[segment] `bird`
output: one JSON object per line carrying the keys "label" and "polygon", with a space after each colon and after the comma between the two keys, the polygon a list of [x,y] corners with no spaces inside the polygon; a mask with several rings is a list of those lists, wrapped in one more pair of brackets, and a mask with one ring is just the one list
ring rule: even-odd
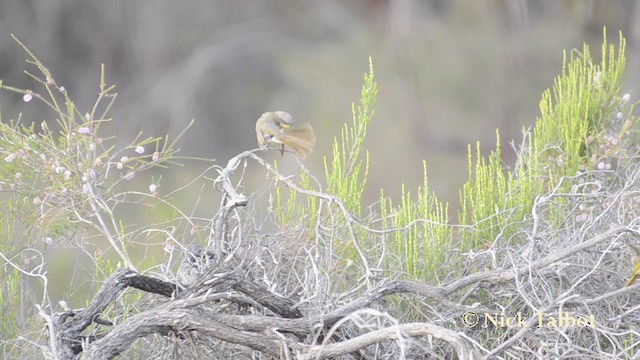
{"label": "bird", "polygon": [[280,144],[280,150],[282,155],[286,147],[292,151],[300,158],[306,158],[312,151],[315,145],[316,139],[315,133],[311,125],[305,124],[299,127],[293,127],[295,122],[293,116],[287,112],[283,111],[276,111],[272,112],[264,112],[256,122],[256,132],[258,144],[262,150],[266,149],[269,143],[273,143]]}

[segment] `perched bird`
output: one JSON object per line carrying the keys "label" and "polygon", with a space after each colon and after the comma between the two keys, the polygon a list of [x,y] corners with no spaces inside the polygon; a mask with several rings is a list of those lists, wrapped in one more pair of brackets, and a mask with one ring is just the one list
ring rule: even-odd
{"label": "perched bird", "polygon": [[256,132],[258,144],[262,149],[266,149],[268,143],[273,143],[280,144],[282,153],[285,147],[293,151],[299,158],[304,158],[310,154],[315,145],[316,138],[313,128],[308,124],[295,128],[293,127],[294,123],[294,119],[289,113],[282,111],[277,111],[273,112],[266,112],[256,121]]}

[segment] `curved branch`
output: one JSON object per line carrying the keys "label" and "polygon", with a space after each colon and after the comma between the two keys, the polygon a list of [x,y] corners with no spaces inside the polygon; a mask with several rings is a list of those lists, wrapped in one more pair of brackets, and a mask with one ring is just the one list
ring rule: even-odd
{"label": "curved branch", "polygon": [[260,333],[241,331],[212,319],[211,312],[196,308],[176,308],[170,304],[129,317],[106,336],[94,342],[84,354],[81,359],[104,360],[111,359],[129,348],[134,341],[155,333],[166,335],[172,332],[179,334],[186,332],[193,331],[228,342],[243,345],[274,357],[280,357],[282,350],[282,342]]}
{"label": "curved branch", "polygon": [[400,340],[404,337],[432,336],[433,338],[444,340],[452,346],[460,360],[470,360],[477,359],[479,355],[472,345],[454,331],[434,325],[426,323],[407,323],[376,330],[338,343],[323,345],[317,345],[305,347],[299,359],[303,360],[320,359],[337,356],[353,352],[368,346],[378,343],[391,340]]}

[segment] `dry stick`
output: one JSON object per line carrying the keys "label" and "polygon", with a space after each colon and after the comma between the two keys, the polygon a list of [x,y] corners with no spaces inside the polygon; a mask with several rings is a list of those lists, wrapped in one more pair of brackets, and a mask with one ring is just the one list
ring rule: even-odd
{"label": "dry stick", "polygon": [[[513,343],[526,335],[527,332],[540,320],[535,316],[531,316],[526,322],[524,326],[515,334],[495,348],[489,353],[482,358],[485,359],[489,359],[493,356],[503,351]],[[553,304],[545,308],[544,313],[549,312],[555,305]]]}
{"label": "dry stick", "polygon": [[[88,359],[110,359],[125,350],[137,339],[154,333],[167,334],[171,332],[194,331],[214,337],[227,342],[243,345],[272,356],[278,356],[282,351],[282,339],[278,332],[278,317],[269,321],[269,317],[251,317],[220,315],[210,311],[190,307],[202,303],[193,299],[182,299],[130,317],[103,338],[93,343],[83,358]],[[476,359],[475,351],[455,331],[425,323],[415,323],[413,324],[404,324],[375,331],[338,343],[322,346],[307,346],[295,343],[289,345],[298,352],[299,358],[304,359],[324,358],[349,353],[372,344],[389,340],[399,339],[399,333],[409,336],[432,336],[449,342],[461,359]],[[263,325],[258,332],[242,330],[252,326],[251,318],[262,318]],[[306,322],[307,330],[311,329],[312,323]],[[273,336],[268,336],[264,333],[273,333]],[[298,322],[303,319],[289,320]]]}
{"label": "dry stick", "polygon": [[[311,333],[316,326],[329,327],[348,316],[359,310],[367,307],[387,296],[395,294],[408,293],[422,296],[442,303],[447,307],[448,303],[443,297],[442,289],[415,282],[398,280],[386,283],[368,291],[364,294],[341,307],[325,314],[302,318],[299,314],[285,312],[281,309],[288,303],[281,302],[280,308],[269,307],[280,316],[285,316],[290,318],[253,315],[219,315],[216,320],[246,331],[263,331],[268,328],[276,328],[283,332],[291,332],[303,336]],[[491,312],[495,310],[481,307],[474,307],[455,304],[452,308],[463,311]],[[260,299],[261,292],[246,291],[245,294],[266,306]],[[236,288],[234,283],[220,280],[221,285],[223,283],[229,287]],[[200,298],[211,296],[204,293]],[[226,289],[220,288],[215,291],[222,291]],[[204,300],[197,300],[198,305]]]}
{"label": "dry stick", "polygon": [[601,301],[603,301],[609,298],[614,297],[623,293],[630,292],[640,288],[640,283],[630,286],[621,288],[604,294],[600,296],[582,301],[574,300],[568,302],[574,304],[583,304],[591,305]]}
{"label": "dry stick", "polygon": [[201,334],[216,338],[226,342],[244,345],[271,356],[278,357],[281,353],[281,341],[260,333],[241,331],[222,323],[210,320],[211,311],[194,308],[185,309],[177,308],[169,302],[167,305],[142,313],[131,316],[124,321],[122,325],[116,328],[104,337],[98,340],[82,355],[82,359],[102,360],[111,359],[130,347],[135,340],[156,333],[167,335],[173,332],[179,332],[197,331]]}
{"label": "dry stick", "polygon": [[[520,274],[524,273],[533,268],[540,269],[556,262],[564,258],[595,245],[623,232],[635,232],[625,226],[619,226],[608,230],[596,236],[591,239],[557,252],[535,261],[528,266],[521,267],[510,273],[514,278]],[[525,326],[514,335],[487,354],[484,358],[489,358],[504,350],[514,342],[523,337],[536,322],[537,318],[533,316],[526,322]],[[548,312],[555,308],[556,304],[550,304],[543,312]]]}
{"label": "dry stick", "polygon": [[[102,234],[107,238],[111,245],[114,250],[126,265],[128,267],[135,270],[136,268],[125,253],[127,249],[121,249],[116,243],[116,242],[103,219],[95,202],[96,197],[91,190],[91,196],[89,199],[89,203],[93,211],[94,211],[94,215],[97,219],[100,225],[99,229],[102,230]],[[117,233],[117,228],[115,230]]]}
{"label": "dry stick", "polygon": [[452,346],[460,360],[473,360],[478,358],[478,353],[467,345],[465,339],[454,331],[442,327],[427,323],[407,323],[393,326],[377,330],[334,344],[307,346],[303,347],[303,353],[299,354],[299,359],[304,360],[321,359],[353,352],[370,345],[390,340],[401,340],[398,334],[406,335],[410,337],[425,336],[432,336],[438,339],[444,340]]}
{"label": "dry stick", "polygon": [[[208,320],[214,324],[207,323],[201,315],[197,317],[200,321],[196,323],[184,322],[182,318],[172,318],[166,312],[174,313],[176,309],[199,311],[195,306],[223,297],[228,298],[223,293],[205,294],[200,297],[174,300],[159,307],[136,315],[115,327],[108,336],[91,344],[87,357],[108,358],[125,350],[136,339],[152,333],[166,333],[168,329],[204,331],[222,340],[247,346],[272,355],[279,350],[274,344],[280,344],[280,340],[266,337],[262,343],[255,343],[257,337],[247,342],[246,331],[263,332],[272,329],[304,335],[311,333],[315,324],[331,326],[344,317],[361,308],[365,307],[387,295],[402,292],[413,292],[436,296],[436,292],[432,287],[401,281],[384,284],[375,291],[370,291],[355,301],[330,313],[309,318],[286,319],[281,317],[224,315],[210,314]],[[173,285],[160,280],[139,275],[128,269],[120,269],[106,282],[86,310],[79,311],[71,321],[60,321],[61,337],[68,341],[63,341],[63,354],[69,355],[73,352],[72,347],[80,342],[80,333],[128,286],[135,287],[145,291],[169,296],[176,290]],[[274,311],[280,316],[293,317],[301,316],[297,309],[292,309],[293,302],[269,292],[234,274],[226,274],[212,282],[204,281],[218,291],[234,288]],[[226,336],[220,336],[220,331],[224,332]],[[183,315],[192,313],[182,312]],[[132,332],[134,328],[139,332]]]}
{"label": "dry stick", "polygon": [[[369,291],[348,304],[329,313],[309,318],[286,319],[286,318],[259,316],[241,316],[208,314],[204,318],[199,309],[184,307],[193,306],[212,299],[209,294],[205,294],[203,299],[179,299],[133,317],[118,326],[106,337],[93,343],[89,353],[100,358],[107,358],[126,349],[135,339],[153,333],[166,333],[168,329],[201,331],[224,341],[245,345],[273,356],[281,351],[282,339],[261,335],[255,332],[273,329],[300,334],[309,334],[317,323],[323,327],[330,326],[357,310],[366,307],[385,296],[405,292],[421,295],[441,302],[445,297],[462,288],[480,282],[501,282],[510,281],[518,275],[526,272],[528,267],[522,267],[514,270],[497,270],[474,274],[468,276],[444,287],[435,287],[413,281],[395,281],[387,283]],[[71,341],[79,339],[80,332],[90,324],[92,320],[108,306],[127,285],[145,288],[146,283],[134,280],[139,275],[128,269],[122,269],[107,281],[86,310],[81,312],[72,320],[60,325],[63,337]],[[633,230],[624,227],[618,227],[609,230],[591,239],[533,262],[530,267],[542,268],[584,249],[597,244],[620,232]],[[276,311],[277,307],[267,303],[272,299],[278,302],[284,299],[278,296],[267,296],[254,286],[238,286],[241,281],[236,275],[226,279],[224,274],[220,279],[204,282],[213,285],[224,285],[242,292]],[[343,349],[350,352],[356,344],[374,339],[387,340],[390,333],[382,331],[349,342],[327,345],[331,349]],[[459,336],[451,330],[451,333],[441,333],[443,340],[449,341],[460,355]],[[522,329],[505,343],[491,352],[495,354],[524,335],[527,329]],[[438,327],[430,325],[425,328],[423,323],[416,334],[436,335]],[[181,317],[172,312],[182,308]],[[134,324],[140,332],[130,332]],[[157,292],[166,294],[170,288]],[[459,337],[450,338],[448,334],[454,334]],[[290,301],[284,308],[294,303]],[[304,346],[296,343],[292,346]],[[300,314],[287,314],[295,316]],[[196,312],[196,317],[191,311]]]}
{"label": "dry stick", "polygon": [[238,194],[231,181],[231,176],[240,164],[240,160],[247,156],[252,155],[251,152],[244,152],[229,160],[226,167],[222,169],[221,173],[215,182],[222,182],[224,191],[229,198],[224,204],[223,208],[216,221],[214,234],[215,238],[214,247],[215,261],[220,262],[223,254],[222,245],[224,238],[224,233],[223,229],[232,210],[239,206],[245,206],[248,204],[248,200],[243,194]]}
{"label": "dry stick", "polygon": [[528,265],[512,270],[498,270],[476,273],[467,276],[442,287],[445,294],[450,294],[462,288],[476,283],[482,281],[500,282],[512,280],[517,276],[526,273],[531,269],[541,269],[576,253],[598,244],[608,239],[613,236],[623,232],[635,232],[626,226],[617,226],[602,233],[586,241],[582,242],[570,247],[559,250],[551,254],[537,260]]}
{"label": "dry stick", "polygon": [[76,313],[74,317],[71,321],[66,321],[67,317],[63,316],[56,318],[60,347],[60,351],[62,358],[67,359],[73,358],[74,353],[73,348],[79,344],[81,339],[81,334],[117,297],[128,285],[126,279],[138,274],[129,269],[120,269],[105,282],[93,299],[89,306],[85,309]]}
{"label": "dry stick", "polygon": [[47,329],[49,333],[49,343],[51,347],[51,352],[55,360],[60,360],[60,356],[58,349],[58,341],[56,333],[57,328],[54,326],[54,322],[51,316],[48,315],[38,303],[36,306],[38,313],[45,321],[47,325]]}

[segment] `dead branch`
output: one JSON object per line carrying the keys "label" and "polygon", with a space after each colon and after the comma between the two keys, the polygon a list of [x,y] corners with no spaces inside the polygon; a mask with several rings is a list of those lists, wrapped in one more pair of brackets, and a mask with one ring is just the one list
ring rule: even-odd
{"label": "dead branch", "polygon": [[460,360],[470,360],[477,359],[479,355],[469,342],[454,331],[441,327],[426,323],[408,323],[376,330],[339,343],[323,345],[305,346],[300,354],[299,359],[323,359],[350,353],[374,344],[392,340],[401,340],[405,337],[410,337],[431,336],[435,338],[444,340],[454,348],[456,354]]}
{"label": "dead branch", "polygon": [[[141,275],[126,269],[119,270],[107,281],[96,295],[88,308],[76,312],[70,321],[65,321],[69,316],[59,316],[56,331],[59,335],[62,358],[71,358],[81,350],[79,346],[84,340],[86,349],[82,357],[89,359],[110,359],[128,348],[135,340],[155,333],[166,336],[171,333],[182,334],[195,331],[202,336],[210,336],[221,341],[242,345],[271,356],[280,356],[283,351],[295,353],[302,359],[323,358],[349,353],[372,344],[390,340],[398,340],[400,336],[431,336],[448,342],[460,358],[471,358],[478,351],[455,332],[429,323],[413,323],[380,329],[342,341],[321,346],[306,344],[282,335],[288,333],[301,337],[311,334],[319,328],[328,328],[359,310],[368,308],[388,296],[402,293],[416,295],[447,307],[453,302],[446,298],[470,285],[485,282],[494,284],[514,281],[515,277],[526,271],[525,267],[512,270],[495,270],[468,275],[448,285],[440,287],[431,286],[417,281],[385,281],[346,304],[325,314],[304,316],[295,306],[296,301],[278,295],[232,271],[210,272],[191,289],[179,294],[178,286],[161,280]],[[86,338],[80,335],[128,286],[150,293],[159,294],[173,299],[154,308],[129,317],[105,336],[88,343]],[[240,293],[274,313],[269,316],[222,314],[200,306],[223,300],[234,302],[238,300],[230,293]],[[535,271],[541,271],[547,266],[579,251],[594,245],[626,230],[618,226],[584,242],[536,261],[533,265]],[[456,304],[453,310],[479,311],[490,312],[496,309]],[[493,352],[499,351],[511,342],[507,342]]]}
{"label": "dead branch", "polygon": [[[224,202],[212,225],[213,255],[209,257],[210,249],[197,248],[192,252],[201,256],[186,259],[197,271],[195,281],[180,285],[139,274],[132,270],[119,270],[105,283],[87,308],[53,316],[52,347],[61,359],[71,359],[78,355],[84,359],[110,359],[127,350],[139,339],[155,334],[168,343],[190,341],[197,346],[215,348],[231,344],[275,358],[321,359],[366,352],[371,345],[406,348],[407,344],[427,344],[419,337],[427,337],[429,345],[422,346],[440,356],[456,356],[461,359],[523,355],[531,356],[556,355],[559,350],[545,348],[536,342],[543,342],[549,335],[538,323],[535,314],[541,312],[553,316],[570,308],[580,313],[593,314],[592,304],[625,300],[637,287],[621,289],[601,286],[602,280],[582,285],[586,278],[601,274],[605,260],[625,243],[625,234],[638,235],[637,220],[603,223],[594,231],[570,232],[571,237],[560,246],[548,243],[542,245],[537,241],[544,236],[544,203],[553,199],[553,194],[535,202],[535,222],[536,240],[518,247],[491,248],[474,256],[491,258],[490,262],[479,262],[484,270],[458,277],[443,285],[430,285],[419,281],[395,280],[374,277],[368,266],[369,260],[362,248],[357,250],[363,261],[366,287],[358,284],[338,295],[322,292],[332,287],[310,289],[306,282],[318,274],[317,264],[310,252],[303,252],[304,262],[313,269],[284,269],[297,263],[283,251],[277,255],[258,240],[242,244],[247,248],[223,255],[222,243],[234,240],[223,233],[231,213],[236,207],[247,205],[247,198],[237,193],[230,177],[245,157],[256,160],[297,192],[337,205],[353,234],[353,225],[379,235],[384,233],[370,229],[349,213],[339,200],[330,195],[303,189],[251,152],[246,152],[233,159],[220,173]],[[458,324],[465,313],[484,314],[504,313],[507,306],[509,311],[530,315],[518,331],[481,332],[474,329],[475,324]],[[358,314],[376,309],[379,315],[393,310],[387,299],[393,296],[412,297],[420,307],[428,309],[422,319],[406,323],[377,319],[370,324]],[[121,314],[124,320],[110,322],[99,318],[128,286],[157,296],[135,315]],[[625,305],[625,311],[591,330],[593,334],[607,338],[616,343],[622,317],[637,319],[634,309]],[[115,323],[110,331],[87,336],[82,334],[92,323],[97,328]],[[481,336],[499,336],[491,349],[475,339]],[[287,285],[281,272],[300,278]],[[569,330],[553,328],[563,336],[570,339]],[[491,301],[472,302],[483,297]],[[637,331],[630,328],[630,335],[636,335]],[[563,271],[570,263],[572,271]],[[605,347],[596,343],[599,352]]]}
{"label": "dead branch", "polygon": [[[399,334],[410,337],[430,335],[448,342],[462,358],[467,358],[475,351],[453,331],[426,323],[405,324],[395,328],[382,329],[335,344],[312,346],[287,340],[280,334],[291,333],[301,336],[311,334],[319,325],[326,328],[355,311],[370,305],[385,296],[402,292],[434,295],[441,291],[430,291],[430,287],[413,282],[399,281],[384,284],[370,291],[347,305],[328,314],[303,318],[298,310],[290,308],[294,303],[275,294],[270,293],[260,286],[251,284],[236,276],[227,275],[203,282],[213,290],[232,289],[242,292],[275,312],[283,312],[282,317],[262,316],[222,315],[199,306],[210,302],[222,300],[233,300],[229,293],[213,293],[209,291],[201,295],[171,300],[157,307],[129,317],[100,339],[94,338],[89,344],[88,339],[79,335],[128,286],[156,294],[171,295],[164,292],[169,288],[176,292],[177,286],[160,280],[140,275],[130,270],[123,269],[117,272],[105,283],[88,308],[77,312],[70,321],[58,324],[62,348],[62,358],[71,359],[81,350],[80,344],[84,341],[85,350],[82,359],[110,359],[126,350],[135,340],[153,334],[167,336],[171,333],[182,335],[194,331],[201,336],[208,336],[227,342],[242,345],[276,358],[285,352],[296,352],[301,359],[322,358],[349,353],[375,343],[397,339]],[[284,310],[283,301],[290,305],[289,309]],[[284,316],[298,317],[292,319]]]}

